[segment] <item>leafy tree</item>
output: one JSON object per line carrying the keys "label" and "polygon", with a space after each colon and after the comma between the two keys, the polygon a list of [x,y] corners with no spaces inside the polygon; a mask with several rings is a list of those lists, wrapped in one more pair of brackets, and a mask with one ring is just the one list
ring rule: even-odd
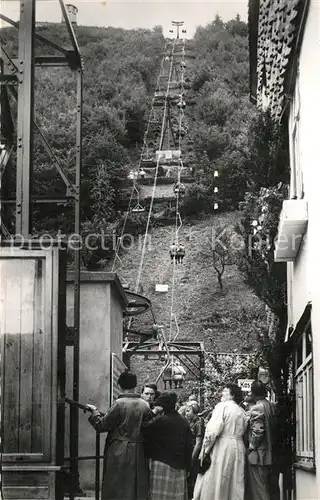
{"label": "leafy tree", "polygon": [[277,319],[274,333],[260,337],[273,378],[278,396],[283,396],[287,393],[288,365],[284,343],[284,336],[286,328],[286,264],[274,262],[274,245],[278,227],[278,223],[283,200],[287,198],[288,186],[284,181],[288,181],[288,151],[285,138],[284,130],[272,122],[268,113],[261,113],[253,123],[249,144],[249,150],[247,166],[250,179],[248,183],[248,191],[241,205],[243,212],[242,226],[241,230],[246,244],[246,250],[240,267],[244,272],[247,282],[255,292],[267,305]]}

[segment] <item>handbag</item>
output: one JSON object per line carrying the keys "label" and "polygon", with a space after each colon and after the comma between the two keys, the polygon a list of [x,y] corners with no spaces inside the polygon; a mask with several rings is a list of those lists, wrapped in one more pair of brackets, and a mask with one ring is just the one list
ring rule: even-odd
{"label": "handbag", "polygon": [[199,460],[199,474],[205,474],[205,473],[210,467],[211,463],[211,459],[209,454],[206,454],[203,458],[201,463]]}

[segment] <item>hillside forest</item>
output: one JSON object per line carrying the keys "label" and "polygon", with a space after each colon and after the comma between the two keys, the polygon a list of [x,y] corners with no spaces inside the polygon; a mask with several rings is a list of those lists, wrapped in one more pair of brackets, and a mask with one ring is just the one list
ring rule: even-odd
{"label": "hillside forest", "polygon": [[[271,265],[272,240],[276,232],[276,216],[286,191],[287,175],[287,150],[281,129],[274,126],[267,114],[259,112],[249,101],[249,58],[247,25],[238,17],[226,23],[218,16],[208,25],[197,29],[194,38],[185,42],[196,57],[189,60],[190,87],[188,97],[196,102],[187,110],[189,127],[188,133],[193,144],[195,172],[194,181],[188,188],[182,200],[180,210],[186,242],[191,228],[197,237],[190,242],[185,267],[179,269],[176,281],[176,314],[179,319],[180,338],[203,340],[212,360],[216,381],[223,376],[214,360],[218,352],[236,352],[267,360],[281,387],[283,373],[274,360],[282,357],[278,344],[284,312],[285,277],[282,265]],[[84,64],[84,100],[81,199],[82,233],[97,233],[98,251],[82,251],[82,268],[90,270],[112,270],[114,254],[112,243],[114,235],[120,235],[126,219],[125,232],[140,238],[145,232],[146,214],[126,214],[131,185],[127,174],[137,166],[165,44],[162,28],[157,26],[150,30],[139,29],[128,31],[118,28],[97,28],[77,26],[75,29]],[[53,150],[70,176],[74,176],[75,152],[75,82],[71,71],[64,68],[36,68],[35,117]],[[152,217],[150,233],[155,243],[146,256],[141,291],[151,298],[159,321],[169,328],[170,295],[160,295],[155,292],[155,284],[160,282],[172,284],[171,270],[168,254],[173,224],[163,211],[163,217]],[[73,233],[73,209],[67,204],[43,205],[33,212],[33,235],[65,233]],[[33,194],[64,195],[64,187],[36,135],[34,147]],[[217,256],[208,248],[206,235],[213,227],[221,232],[225,227],[244,242],[239,251],[223,256],[225,265],[219,280],[216,262]],[[120,255],[121,263],[115,268],[122,280],[134,288],[139,259],[139,244],[135,243],[134,247]],[[44,24],[36,28],[39,33],[67,47],[68,39],[64,26],[56,24]],[[17,56],[17,38],[14,29],[2,28],[2,42],[11,56]],[[270,340],[265,306],[276,316],[279,327]],[[215,191],[215,170],[219,171],[219,211],[215,213],[212,201]],[[248,253],[248,236],[253,232],[261,244]],[[237,376],[254,376],[250,363],[238,369]],[[144,318],[134,326],[150,327],[151,318]],[[15,180],[13,174],[8,180],[8,190],[14,191]],[[98,239],[102,233],[110,242],[109,249]],[[36,52],[41,55],[45,49],[37,42]]]}

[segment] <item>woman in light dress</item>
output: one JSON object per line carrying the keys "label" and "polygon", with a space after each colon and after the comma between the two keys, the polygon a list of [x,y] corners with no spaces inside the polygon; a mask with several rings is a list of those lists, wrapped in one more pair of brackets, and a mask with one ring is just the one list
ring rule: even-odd
{"label": "woman in light dress", "polygon": [[242,399],[242,393],[240,388],[234,384],[228,384],[222,391],[221,402],[217,404],[207,425],[203,444],[200,455],[200,464],[208,453],[211,459],[211,464],[207,471],[203,474],[198,474],[194,492],[193,500],[244,500],[245,480],[245,448],[243,438],[247,425],[247,418],[245,412],[239,405]]}

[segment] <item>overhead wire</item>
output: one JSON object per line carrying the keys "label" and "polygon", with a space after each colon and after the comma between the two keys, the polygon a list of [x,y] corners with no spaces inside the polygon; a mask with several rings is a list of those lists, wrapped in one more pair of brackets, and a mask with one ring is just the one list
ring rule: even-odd
{"label": "overhead wire", "polygon": [[[172,277],[171,296],[170,319],[170,324],[169,337],[170,341],[175,341],[179,334],[179,326],[176,315],[174,312],[175,300],[175,286],[176,264],[176,260],[174,257],[173,262],[173,270]],[[176,196],[175,219],[175,238],[174,242],[177,249],[179,244],[179,232],[182,225],[182,222],[179,209],[180,199],[181,172],[183,168],[183,163],[180,157],[177,172],[177,189]],[[179,109],[178,143],[178,148],[181,153],[181,142],[182,122],[184,115],[182,105]],[[184,75],[184,69],[182,63],[184,60],[184,52],[182,56],[180,63],[181,71],[181,91],[180,98],[182,102],[184,95],[183,77]],[[175,325],[176,331],[174,338],[172,338],[173,334],[173,324]]]}
{"label": "overhead wire", "polygon": [[[168,102],[168,98],[170,87],[170,82],[172,73],[173,63],[173,57],[175,46],[175,42],[174,40],[171,54],[171,58],[169,71],[166,92],[164,101],[164,105],[162,122],[160,138],[159,145],[159,152],[156,164],[154,180],[150,203],[146,226],[143,242],[141,253],[140,261],[138,271],[135,287],[135,293],[138,293],[140,285],[145,255],[149,229],[153,207],[157,183],[158,174],[159,170],[159,166],[161,158],[160,151],[163,140],[165,129]],[[132,316],[129,320],[129,329],[132,321]],[[165,56],[163,60],[164,63]]]}
{"label": "overhead wire", "polygon": [[122,227],[121,234],[117,241],[116,245],[115,254],[111,271],[112,273],[115,269],[117,259],[121,262],[122,262],[119,256],[120,247],[122,243],[124,233],[127,221],[129,214],[131,204],[133,197],[134,190],[134,186],[132,186],[131,194],[130,197],[127,210],[125,215],[124,222]]}
{"label": "overhead wire", "polygon": [[[159,167],[161,156],[159,153],[156,164],[155,174],[152,192],[149,210],[148,216],[142,249],[141,256],[136,284],[135,289],[136,293],[138,292],[141,279],[142,271],[144,260],[147,240],[150,222],[153,208],[153,204],[156,190]],[[159,147],[161,146],[165,130],[166,119],[168,102],[167,103],[170,87],[170,83],[173,65],[173,57],[175,45],[175,41],[174,39],[171,57],[171,61],[166,92],[164,103],[164,107],[162,123]]]}
{"label": "overhead wire", "polygon": [[[135,184],[135,180],[133,177],[133,183],[129,200],[127,209],[122,228],[120,237],[117,240],[115,251],[115,254],[111,271],[112,273],[115,269],[116,265],[118,259],[122,264],[122,262],[119,256],[120,249],[130,210],[131,205],[133,198],[133,196],[137,189]],[[138,166],[138,173],[140,169],[142,161],[145,151],[146,146],[148,150],[147,142],[146,144],[145,137],[148,135],[152,118],[154,115],[154,107],[153,105],[155,97],[152,98],[152,104],[149,115],[146,130],[144,136],[143,146],[141,150]],[[157,78],[157,89],[159,89],[160,83],[160,79],[163,72],[164,62],[164,58],[163,56],[161,63],[159,74]],[[168,44],[166,43],[165,48],[165,52]]]}

